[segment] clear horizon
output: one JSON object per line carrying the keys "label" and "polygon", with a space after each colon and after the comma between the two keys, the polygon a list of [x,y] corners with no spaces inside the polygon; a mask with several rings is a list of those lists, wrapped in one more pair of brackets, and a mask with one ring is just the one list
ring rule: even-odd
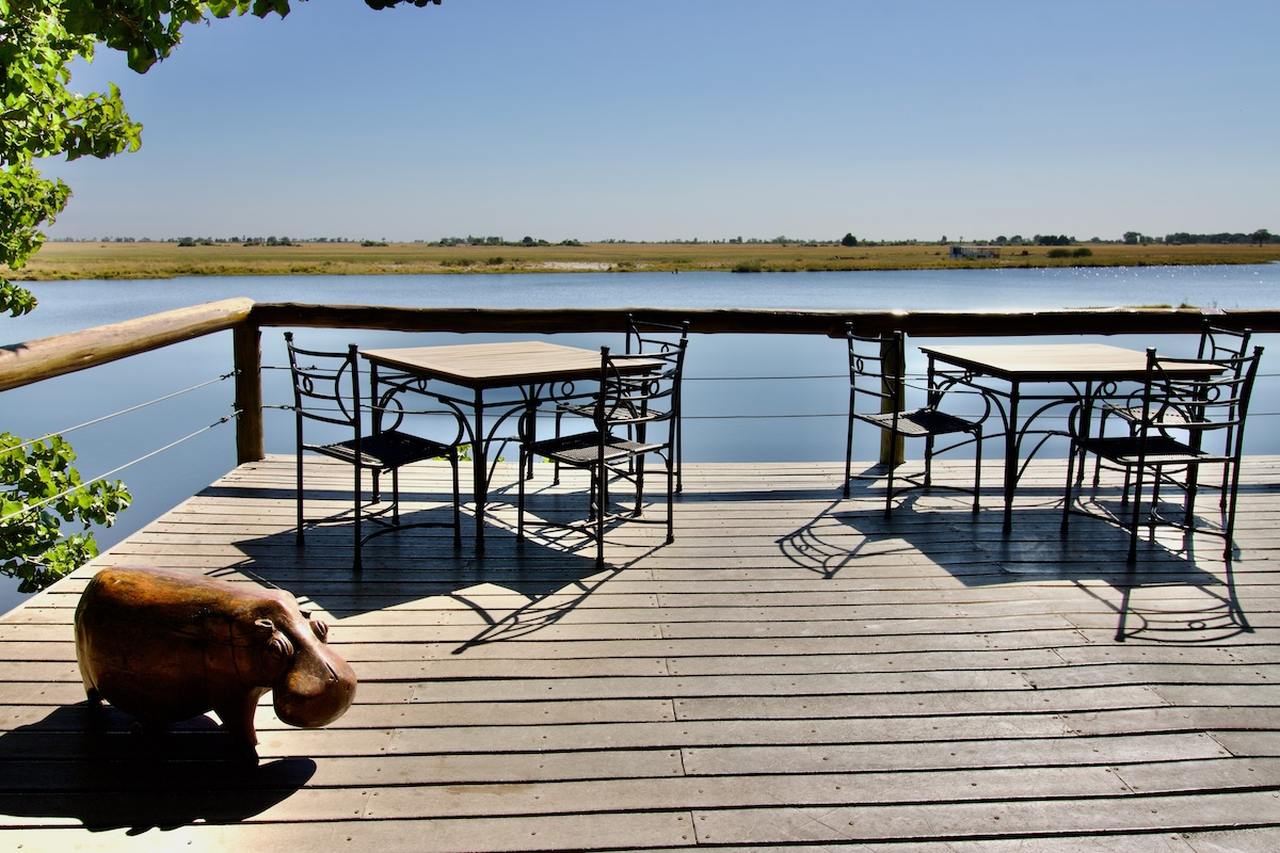
{"label": "clear horizon", "polygon": [[638,7],[570,0],[545,5],[499,0],[373,11],[360,3],[326,4],[297,3],[288,19],[233,19],[193,28],[171,58],[140,77],[111,50],[77,71],[73,86],[86,91],[116,81],[132,116],[145,124],[143,150],[104,161],[45,162],[76,191],[50,238],[260,235],[333,236],[411,241],[472,234],[519,238],[650,241],[752,238],[931,240],[1041,234],[1118,239],[1123,232],[1249,232],[1280,225],[1280,166],[1274,153],[1280,122],[1273,34],[1280,30],[1280,4],[1085,3],[1053,11],[1011,3],[949,3],[657,2]]}

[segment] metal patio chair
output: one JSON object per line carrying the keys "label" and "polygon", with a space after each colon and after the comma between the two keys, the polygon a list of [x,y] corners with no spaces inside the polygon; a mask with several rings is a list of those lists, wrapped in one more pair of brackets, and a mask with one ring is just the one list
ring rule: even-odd
{"label": "metal patio chair", "polygon": [[[865,336],[856,334],[853,323],[847,323],[845,335],[847,344],[849,377],[849,408],[843,497],[850,497],[855,423],[860,421],[873,425],[893,438],[921,438],[925,440],[924,481],[894,490],[895,463],[888,466],[885,506],[885,517],[891,516],[894,496],[913,488],[932,488],[932,459],[934,455],[973,443],[975,448],[975,471],[973,489],[945,486],[973,494],[973,512],[978,513],[982,452],[982,422],[987,415],[971,420],[941,411],[938,407],[944,389],[933,387],[933,376],[927,389],[929,406],[908,410],[904,408],[905,383],[899,375],[905,362],[905,335],[897,329],[880,336]],[[943,448],[935,449],[935,440],[941,436],[963,434],[970,436]],[[873,410],[863,410],[863,403],[875,403]],[[989,413],[990,403],[982,396]]]}
{"label": "metal patio chair", "polygon": [[[596,540],[596,567],[604,567],[604,531],[609,512],[609,480],[626,479],[635,486],[635,505],[629,517],[638,518],[642,512],[646,455],[655,454],[665,463],[667,486],[666,543],[674,541],[675,445],[681,406],[681,380],[687,340],[683,340],[667,351],[615,355],[602,346],[599,388],[593,400],[592,431],[537,441],[521,440],[521,471],[532,455],[544,456],[557,464],[589,471],[588,521],[594,522],[591,534]],[[518,477],[517,542],[522,541],[525,515],[525,478]],[[637,374],[626,370],[627,363],[659,363],[646,372]],[[530,413],[521,422],[521,436],[531,434]]]}
{"label": "metal patio chair", "polygon": [[[393,417],[390,427],[366,433],[363,426],[365,406],[361,397],[358,349],[353,343],[343,352],[305,350],[294,346],[292,332],[284,332],[293,383],[296,434],[296,533],[298,545],[303,545],[306,522],[304,514],[303,450],[309,450],[352,465],[354,477],[353,499],[354,570],[362,570],[362,546],[371,539],[386,532],[414,527],[452,527],[454,548],[461,544],[458,446],[464,429],[459,419],[457,435],[445,443],[397,430],[405,413],[402,409],[387,410],[388,397],[368,409],[375,418],[386,412]],[[399,469],[416,462],[441,457],[448,459],[452,469],[453,522],[419,522],[401,525],[399,509]],[[389,472],[392,480],[392,499],[389,506],[369,512],[363,501],[362,474],[366,469],[374,475],[373,504],[378,502],[376,476]],[[304,439],[304,424],[308,420],[349,428],[353,437],[330,443],[307,443]],[[365,518],[379,527],[366,535],[361,529]],[[381,517],[390,511],[391,522]]]}
{"label": "metal patio chair", "polygon": [[[1213,326],[1209,318],[1203,318],[1196,356],[1197,360],[1211,360],[1234,359],[1237,371],[1244,364],[1239,359],[1246,354],[1252,330],[1234,330]],[[1107,404],[1102,407],[1099,422],[1099,435],[1104,435],[1108,417],[1115,416],[1128,426],[1130,435],[1136,435],[1141,419],[1141,406],[1129,404]],[[1224,468],[1220,492],[1220,507],[1225,508],[1227,501],[1227,476],[1228,470]],[[1102,457],[1095,457],[1093,477],[1093,487],[1099,486]],[[1127,502],[1130,487],[1127,470],[1123,493]],[[1170,411],[1165,415],[1171,426],[1178,415],[1177,411]],[[1231,440],[1229,429],[1224,441],[1229,444]]]}
{"label": "metal patio chair", "polygon": [[[1150,474],[1151,490],[1147,527],[1163,524],[1224,537],[1224,560],[1232,559],[1233,535],[1245,420],[1262,350],[1256,346],[1250,355],[1196,359],[1159,356],[1154,348],[1147,349],[1147,369],[1143,386],[1122,409],[1139,412],[1129,435],[1115,437],[1079,435],[1079,425],[1085,404],[1076,405],[1068,423],[1071,440],[1061,529],[1067,533],[1071,513],[1095,515],[1075,506],[1073,468],[1079,455],[1079,465],[1085,465],[1085,454],[1092,453],[1109,466],[1123,469],[1127,478],[1122,505],[1128,505],[1130,477],[1133,491],[1128,562],[1135,563],[1144,480]],[[1221,503],[1225,518],[1220,526],[1197,525],[1194,510],[1199,468],[1207,464],[1222,464],[1224,488]],[[1184,491],[1183,519],[1177,520],[1159,515],[1159,491],[1163,485]],[[1189,379],[1166,376],[1168,366],[1198,365],[1204,365],[1203,378]],[[1167,467],[1186,473],[1182,480],[1167,471]],[[1186,434],[1185,441],[1170,433]]]}
{"label": "metal patio chair", "polygon": [[[644,318],[628,313],[626,317],[625,355],[671,355],[679,348],[686,347],[690,323],[687,319],[674,324]],[[594,403],[588,401],[580,403],[570,402],[558,404],[555,414],[555,436],[561,435],[562,419],[566,414],[589,418],[594,417]],[[676,484],[675,493],[682,493],[682,421],[677,416],[673,422],[673,447]],[[555,468],[553,483],[559,483],[559,468],[558,463]]]}

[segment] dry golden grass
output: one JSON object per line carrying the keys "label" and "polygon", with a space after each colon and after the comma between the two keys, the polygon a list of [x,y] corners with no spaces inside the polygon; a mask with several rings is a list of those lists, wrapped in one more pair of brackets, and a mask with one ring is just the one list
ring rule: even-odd
{"label": "dry golden grass", "polygon": [[1084,266],[1117,266],[1257,263],[1280,260],[1280,245],[1146,245],[1088,244],[1092,257],[1049,259],[1050,247],[1005,247],[996,260],[950,261],[947,246],[932,244],[854,247],[757,244],[591,244],[547,247],[475,246],[442,247],[411,243],[369,247],[352,244],[312,243],[280,247],[228,245],[180,247],[173,243],[76,243],[50,242],[14,278],[30,280],[166,278],[185,275],[418,274],[607,271],[793,271]]}

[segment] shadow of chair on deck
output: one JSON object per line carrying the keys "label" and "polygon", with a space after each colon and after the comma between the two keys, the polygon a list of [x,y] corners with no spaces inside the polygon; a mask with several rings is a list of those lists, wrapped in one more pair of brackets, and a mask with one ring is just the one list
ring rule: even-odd
{"label": "shadow of chair on deck", "polygon": [[[427,620],[458,645],[455,654],[474,646],[520,637],[559,623],[623,567],[596,568],[591,538],[562,534],[547,539],[528,535],[517,545],[515,532],[491,514],[486,529],[486,551],[478,557],[471,548],[455,551],[447,528],[408,528],[376,538],[364,545],[364,570],[357,576],[351,570],[350,506],[309,531],[305,546],[298,547],[292,527],[236,541],[245,558],[215,575],[244,575],[295,594],[306,610],[308,602],[337,619],[372,616],[390,610],[423,609],[439,611]],[[434,520],[452,512],[445,495],[407,490],[401,494],[404,524]],[[328,500],[336,507],[351,501],[344,491],[308,490],[308,500],[313,506]],[[559,496],[530,498],[530,511],[555,510]],[[292,489],[253,490],[255,497],[292,498]],[[235,489],[224,486],[204,490],[200,496],[244,496]],[[413,509],[414,503],[430,503],[429,509]],[[450,615],[448,609],[469,615]],[[428,599],[437,600],[415,608]]]}
{"label": "shadow of chair on deck", "polygon": [[[878,490],[869,486],[861,496],[870,508],[848,508],[849,502],[836,499],[812,519],[776,542],[790,562],[828,578],[856,569],[858,561],[868,557],[908,564],[914,554],[929,560],[969,588],[1033,581],[1067,581],[1117,615],[1116,641],[1134,638],[1166,643],[1213,643],[1252,630],[1238,602],[1231,566],[1225,565],[1222,577],[1198,565],[1191,540],[1184,541],[1180,552],[1152,546],[1140,550],[1140,563],[1131,571],[1125,562],[1129,532],[1099,519],[1081,519],[1065,539],[1059,533],[1061,505],[1016,509],[1013,534],[1001,535],[1002,512],[993,506],[973,516],[969,507],[917,509],[920,494],[909,495],[886,520]],[[1193,590],[1196,601],[1160,594],[1165,588]],[[1118,602],[1090,581],[1104,583],[1120,594]]]}
{"label": "shadow of chair on deck", "polygon": [[42,719],[0,734],[0,760],[11,783],[0,794],[0,814],[42,820],[62,818],[76,819],[93,832],[125,828],[131,836],[153,829],[169,830],[195,823],[236,824],[265,812],[292,796],[312,778],[318,766],[310,758],[288,757],[259,764],[245,760],[244,750],[208,716],[201,716],[156,733],[139,733],[131,717],[111,707],[82,703],[55,708]]}

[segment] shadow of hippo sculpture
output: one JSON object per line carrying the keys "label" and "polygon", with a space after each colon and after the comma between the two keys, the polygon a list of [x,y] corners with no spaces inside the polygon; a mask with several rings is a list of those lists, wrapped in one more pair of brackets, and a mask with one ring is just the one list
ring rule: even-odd
{"label": "shadow of hippo sculpture", "polygon": [[75,613],[76,655],[89,701],[106,700],[150,726],[160,726],[214,711],[227,731],[251,747],[258,743],[253,718],[259,698],[270,689],[278,718],[293,726],[320,727],[337,719],[350,707],[358,680],[349,664],[326,645],[327,626],[303,613],[291,593],[247,583],[233,583],[177,572],[107,568],[95,575],[83,593]]}

